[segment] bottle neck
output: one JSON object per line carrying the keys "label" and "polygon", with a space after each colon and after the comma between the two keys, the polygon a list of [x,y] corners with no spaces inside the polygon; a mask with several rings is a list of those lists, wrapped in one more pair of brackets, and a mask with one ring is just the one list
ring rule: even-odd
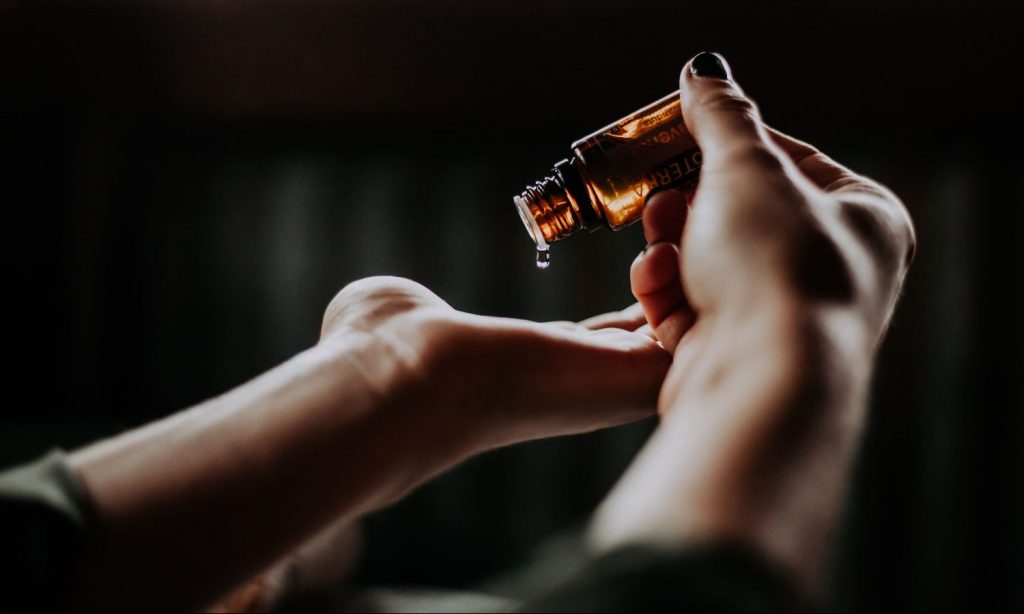
{"label": "bottle neck", "polygon": [[592,229],[600,220],[592,204],[591,199],[578,172],[567,159],[556,164],[550,175],[528,187],[515,201],[524,224],[536,243],[538,250],[546,250],[549,244],[562,239],[582,229]]}

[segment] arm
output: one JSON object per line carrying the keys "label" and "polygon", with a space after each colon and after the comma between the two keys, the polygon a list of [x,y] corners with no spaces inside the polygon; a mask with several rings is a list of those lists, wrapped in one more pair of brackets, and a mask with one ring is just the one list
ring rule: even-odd
{"label": "arm", "polygon": [[914,248],[913,228],[901,203],[885,188],[840,166],[810,146],[765,127],[755,106],[732,80],[724,61],[703,53],[685,67],[680,82],[685,121],[705,154],[700,184],[690,204],[678,193],[660,193],[648,202],[643,219],[649,246],[632,266],[632,285],[657,336],[676,356],[658,401],[664,422],[595,516],[591,538],[600,549],[636,542],[691,543],[726,541],[744,543],[788,572],[808,596],[816,596],[823,562],[836,524],[851,458],[865,417],[867,390],[876,349],[893,309]]}
{"label": "arm", "polygon": [[[446,450],[442,441],[411,447],[406,440],[414,425],[408,415],[386,421],[367,372],[383,386],[399,377],[390,357],[373,354],[368,340],[355,337],[337,347],[317,347],[232,392],[176,416],[74,454],[70,462],[85,481],[100,520],[97,532],[86,550],[79,590],[83,604],[105,604],[115,594],[125,605],[157,596],[182,600],[165,604],[173,608],[193,608],[264,568],[338,514],[353,515],[396,496],[406,487],[400,468],[416,455],[433,464],[424,471],[436,471]],[[391,441],[390,455],[374,454],[370,442]],[[193,580],[182,583],[183,572]]]}
{"label": "arm", "polygon": [[[526,439],[589,430],[650,415],[669,358],[651,337],[623,330],[594,333],[584,326],[544,324],[458,313],[422,287],[404,280],[377,278],[351,284],[328,307],[320,344],[251,382],[188,411],[73,454],[70,460],[91,495],[97,519],[84,552],[71,605],[77,608],[129,607],[159,602],[162,609],[202,608],[266,568],[329,524],[385,506],[429,478],[478,451]],[[596,386],[583,374],[617,373]],[[508,373],[518,374],[517,386],[508,387]],[[535,356],[547,356],[551,362],[537,363]]]}

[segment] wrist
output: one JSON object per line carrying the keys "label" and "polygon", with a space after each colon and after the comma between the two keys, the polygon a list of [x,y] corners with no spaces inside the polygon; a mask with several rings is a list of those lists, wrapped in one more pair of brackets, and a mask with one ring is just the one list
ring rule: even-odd
{"label": "wrist", "polygon": [[591,530],[592,542],[604,549],[630,542],[689,543],[724,540],[745,542],[790,568],[808,591],[816,584],[815,563],[823,559],[842,499],[844,480],[862,419],[870,364],[868,329],[851,311],[825,310],[798,302],[775,301],[739,319],[724,313],[698,322],[688,347],[681,346],[662,394],[662,410],[668,414],[640,456],[599,509]]}
{"label": "wrist", "polygon": [[[447,386],[453,375],[460,375],[457,352],[452,341],[457,326],[450,322],[450,317],[438,318],[416,314],[403,314],[379,325],[370,332],[354,329],[334,331],[311,350],[323,363],[325,377],[334,379],[335,395],[340,405],[353,396],[353,388],[368,399],[367,423],[386,432],[381,441],[388,441],[387,462],[394,461],[396,473],[403,476],[395,499],[419,482],[447,468],[471,454],[468,448],[467,422],[452,415],[462,407],[451,397],[459,386]],[[345,407],[338,407],[340,414],[344,414]]]}

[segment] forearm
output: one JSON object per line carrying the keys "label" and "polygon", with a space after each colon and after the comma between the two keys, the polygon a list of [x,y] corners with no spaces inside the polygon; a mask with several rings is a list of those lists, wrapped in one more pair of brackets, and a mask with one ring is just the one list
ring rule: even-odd
{"label": "forearm", "polygon": [[445,442],[424,436],[391,358],[355,335],[342,346],[314,348],[235,390],[181,414],[73,454],[71,460],[91,495],[97,514],[96,531],[84,553],[74,606],[100,608],[160,603],[161,608],[193,609],[207,605],[237,584],[258,573],[332,521],[360,514],[389,502],[443,466]]}
{"label": "forearm", "polygon": [[691,345],[677,355],[675,368],[688,370],[675,390],[662,391],[676,401],[658,431],[596,515],[591,536],[598,547],[607,548],[633,541],[689,543],[726,539],[743,541],[790,569],[805,588],[812,587],[836,521],[848,461],[862,417],[872,341],[866,327],[847,312],[809,308],[790,301],[770,303],[743,318],[705,321],[703,329],[691,331]]}

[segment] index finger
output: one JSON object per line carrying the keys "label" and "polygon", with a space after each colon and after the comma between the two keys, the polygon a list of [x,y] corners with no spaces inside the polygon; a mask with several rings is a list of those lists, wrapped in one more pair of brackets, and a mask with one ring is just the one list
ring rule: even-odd
{"label": "index finger", "polygon": [[634,304],[622,310],[598,315],[579,321],[578,326],[593,330],[598,330],[608,328],[618,328],[632,331],[640,327],[646,323],[646,319],[644,315],[643,309],[639,303]]}
{"label": "index finger", "polygon": [[813,146],[783,133],[773,128],[766,126],[769,135],[778,146],[786,152],[804,175],[826,193],[839,195],[844,207],[844,218],[857,235],[869,245],[874,253],[883,255],[886,260],[892,262],[902,260],[902,271],[913,258],[916,244],[916,238],[913,224],[904,205],[893,192],[878,182],[857,173],[840,164]]}
{"label": "index finger", "polygon": [[859,193],[877,197],[894,204],[899,202],[893,193],[878,183],[853,171],[839,163],[812,145],[785,134],[776,129],[765,126],[773,141],[786,152],[802,173],[818,187],[827,193]]}

